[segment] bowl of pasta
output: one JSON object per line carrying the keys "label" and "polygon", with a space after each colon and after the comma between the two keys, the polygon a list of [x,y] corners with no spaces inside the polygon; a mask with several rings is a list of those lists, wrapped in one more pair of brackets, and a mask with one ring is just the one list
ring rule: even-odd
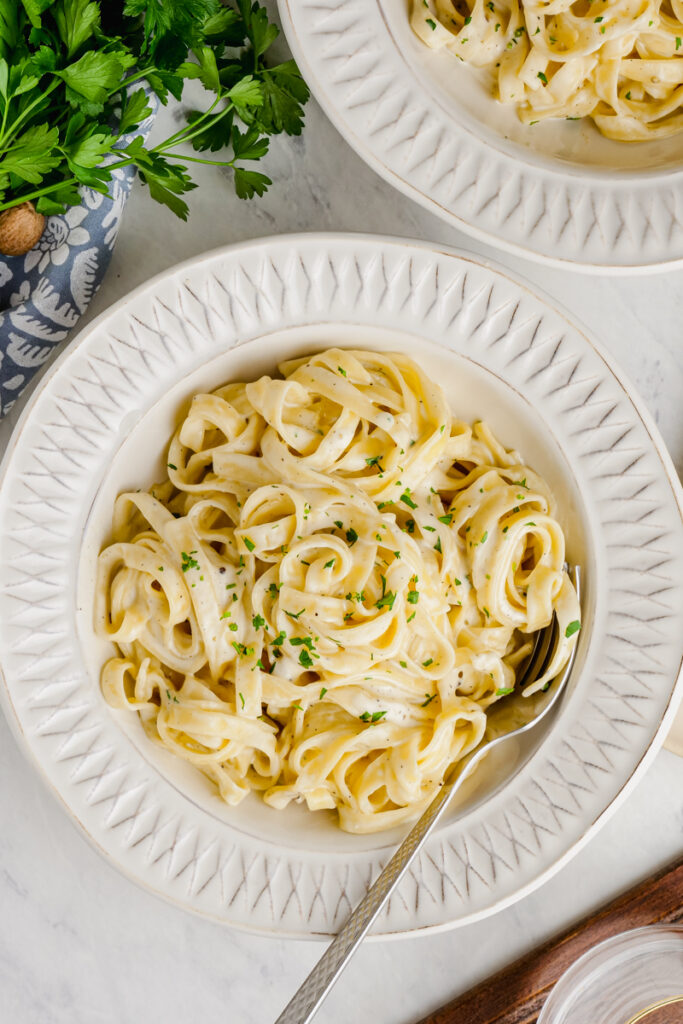
{"label": "bowl of pasta", "polygon": [[343,0],[332,8],[309,1],[279,0],[287,38],[319,102],[352,146],[387,180],[449,222],[501,248],[562,266],[632,272],[678,264],[683,257],[683,228],[678,213],[683,196],[683,11],[674,0],[556,0],[549,4],[487,0]]}
{"label": "bowl of pasta", "polygon": [[[548,304],[496,270],[424,244],[347,236],[295,236],[221,250],[161,276],[100,318],[62,358],[28,407],[4,464],[0,493],[0,548],[10,586],[0,594],[3,702],[22,744],[86,834],[130,877],[180,904],[241,927],[279,934],[329,934],[339,926],[397,840],[438,789],[448,768],[482,741],[489,709],[514,692],[535,636],[556,615],[560,640],[552,663],[529,691],[549,686],[576,647],[571,682],[552,721],[478,769],[381,919],[384,935],[451,926],[491,912],[536,885],[586,840],[652,758],[671,714],[681,646],[673,617],[658,628],[656,665],[650,660],[652,602],[675,605],[680,596],[680,508],[672,471],[647,418],[590,341]],[[565,564],[583,567],[580,605]],[[655,585],[663,571],[672,582],[664,597]]]}

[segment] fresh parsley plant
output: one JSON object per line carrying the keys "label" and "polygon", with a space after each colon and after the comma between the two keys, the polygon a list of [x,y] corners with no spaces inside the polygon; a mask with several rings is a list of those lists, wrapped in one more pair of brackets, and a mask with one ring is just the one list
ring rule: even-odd
{"label": "fresh parsley plant", "polygon": [[[0,212],[31,199],[40,213],[53,214],[80,202],[77,186],[84,185],[106,193],[113,169],[134,164],[152,197],[186,220],[188,208],[181,195],[196,187],[187,168],[190,163],[208,163],[233,169],[236,194],[244,199],[263,194],[272,183],[266,175],[248,166],[266,155],[271,134],[300,135],[309,91],[293,60],[269,66],[264,58],[279,32],[258,2],[235,0],[225,5],[215,0],[0,0]],[[150,115],[148,92],[154,92],[165,105],[170,95],[180,100],[187,79],[199,79],[208,96],[203,108],[190,111],[183,127],[161,143],[148,148],[139,137],[127,142],[123,137]],[[195,155],[208,152],[222,154],[216,159]],[[188,143],[195,152],[177,152]]]}

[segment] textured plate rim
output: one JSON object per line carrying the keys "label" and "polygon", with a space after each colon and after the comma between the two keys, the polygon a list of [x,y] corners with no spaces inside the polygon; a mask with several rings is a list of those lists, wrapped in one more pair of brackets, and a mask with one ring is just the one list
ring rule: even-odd
{"label": "textured plate rim", "polygon": [[[582,342],[595,352],[628,401],[634,408],[649,437],[672,493],[679,519],[683,519],[683,493],[670,457],[651,416],[636,391],[622,372],[614,368],[606,351],[590,337],[578,320],[542,291],[490,260],[447,246],[398,237],[361,234],[316,232],[271,236],[224,246],[188,259],[156,275],[103,312],[81,331],[41,380],[23,410],[0,465],[0,496],[8,471],[34,409],[54,378],[62,372],[62,368],[104,324],[145,293],[152,295],[154,286],[217,259],[287,242],[290,247],[310,243],[321,246],[357,244],[417,251],[436,257],[452,258],[498,275],[558,315],[581,336]],[[562,868],[591,838],[628,796],[658,752],[683,694],[683,674],[679,665],[677,683],[672,684],[664,713],[648,746],[607,806],[587,825],[579,838],[527,883],[483,908],[435,924],[415,925],[373,935],[372,940],[393,939],[449,930],[487,917],[532,892]],[[16,712],[4,669],[0,662],[0,698],[7,720],[21,750],[79,830],[105,859],[130,880],[177,907],[191,910],[203,917],[257,934],[296,939],[328,939],[329,932],[292,930],[276,926],[266,928],[232,920],[207,911],[153,885],[139,876],[98,841],[52,780],[34,751]]]}

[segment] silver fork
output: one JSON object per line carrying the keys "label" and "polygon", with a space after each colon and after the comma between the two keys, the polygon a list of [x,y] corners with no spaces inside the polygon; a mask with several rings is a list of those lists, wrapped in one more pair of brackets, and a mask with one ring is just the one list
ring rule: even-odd
{"label": "silver fork", "polygon": [[[521,689],[540,677],[549,663],[558,638],[558,619],[554,614],[550,625],[536,635],[534,646],[513,695],[496,703],[488,715],[487,729],[481,744],[451,768],[437,794],[413,827],[274,1024],[309,1024],[327,995],[417,854],[443,815],[453,795],[473,769],[494,747],[535,727],[548,713],[559,697],[571,672],[576,651],[575,647],[560,676],[554,680],[551,688],[546,687],[528,699],[521,696]],[[520,710],[523,716],[524,723],[510,730],[509,723]],[[573,571],[575,589],[580,599],[580,569],[576,566]]]}

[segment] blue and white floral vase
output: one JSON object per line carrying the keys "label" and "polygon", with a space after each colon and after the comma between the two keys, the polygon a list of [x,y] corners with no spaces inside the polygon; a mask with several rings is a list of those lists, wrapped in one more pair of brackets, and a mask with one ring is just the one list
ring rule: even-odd
{"label": "blue and white floral vase", "polygon": [[[53,356],[86,310],[101,283],[111,258],[125,204],[135,176],[133,166],[113,170],[108,196],[85,187],[80,190],[81,205],[68,208],[64,214],[48,216],[41,239],[25,256],[0,257],[0,418],[7,414],[39,368]],[[153,119],[153,114],[131,135],[148,135]]]}

